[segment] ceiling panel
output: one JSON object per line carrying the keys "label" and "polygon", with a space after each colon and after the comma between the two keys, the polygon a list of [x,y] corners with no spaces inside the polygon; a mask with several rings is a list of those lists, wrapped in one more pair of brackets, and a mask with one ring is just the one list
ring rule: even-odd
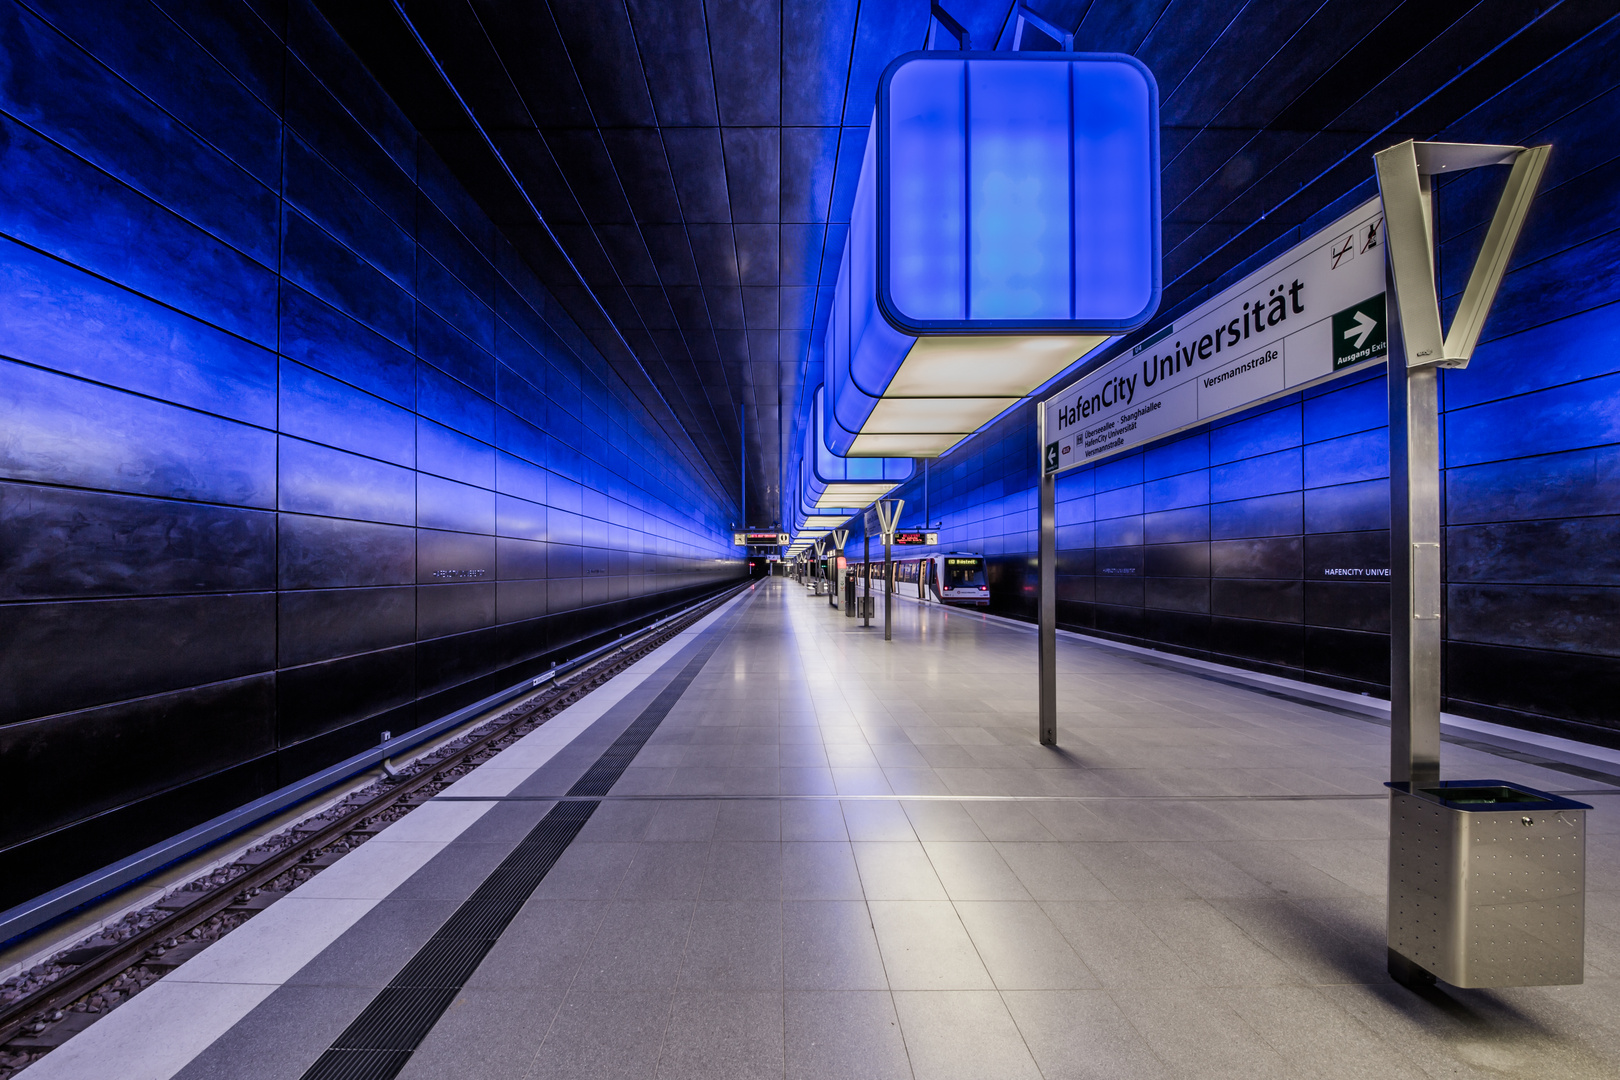
{"label": "ceiling panel", "polygon": [[722,138],[731,220],[735,223],[763,223],[774,225],[780,220],[780,129],[775,127],[723,128]]}
{"label": "ceiling panel", "polygon": [[767,224],[736,224],[733,229],[739,284],[747,286],[761,285],[776,286],[780,280],[779,259],[782,227],[775,223]]}
{"label": "ceiling panel", "polygon": [[[481,32],[490,41],[520,41],[537,56],[560,56],[566,53],[549,5],[508,0],[472,0],[473,18],[442,27],[430,42],[437,58],[442,40]],[[518,64],[505,66],[505,71],[528,110],[530,123],[546,126],[570,125],[589,126],[595,122],[583,89],[572,64]],[[461,5],[433,0],[412,0],[407,9],[415,17],[417,12],[436,9],[444,13],[446,23],[452,15],[460,14]],[[375,11],[366,20],[382,22],[387,15]],[[328,17],[343,23],[342,13],[327,9]],[[375,58],[363,57],[376,70]],[[386,87],[398,96],[397,84]],[[481,122],[491,123],[480,114]]]}
{"label": "ceiling panel", "polygon": [[687,233],[701,284],[707,288],[739,285],[737,247],[730,224],[688,224]]}
{"label": "ceiling panel", "polygon": [[656,123],[638,46],[626,5],[595,0],[550,0],[545,6],[528,0],[503,0],[502,7],[550,7],[566,49],[538,56],[528,52],[526,41],[497,37],[497,46],[509,65],[554,64],[572,69],[584,91],[590,111],[590,124],[606,127],[652,126]]}
{"label": "ceiling panel", "polygon": [[780,116],[781,81],[781,5],[773,0],[709,0],[706,9],[712,49],[718,48],[720,54],[712,68],[720,124],[729,126],[778,125]]}
{"label": "ceiling panel", "polygon": [[[1312,6],[1295,0],[1255,0],[1244,6],[1238,16],[1198,59],[1174,87],[1161,85],[1161,122],[1166,125],[1201,126],[1211,123],[1224,105],[1249,82],[1275,53],[1267,47],[1256,48],[1249,30],[1257,24],[1266,26],[1266,41],[1279,43],[1291,39],[1313,10]],[[1294,63],[1299,64],[1306,57],[1294,57]]]}
{"label": "ceiling panel", "polygon": [[682,211],[660,131],[650,128],[603,129],[601,135],[619,183],[623,189],[635,221],[647,224],[682,222]]}
{"label": "ceiling panel", "polygon": [[843,111],[856,15],[861,6],[856,0],[789,0],[783,5],[782,124],[790,126],[838,126]]}
{"label": "ceiling panel", "polygon": [[660,126],[715,126],[719,123],[711,74],[713,61],[702,0],[629,0],[628,9],[639,47],[643,72]]}
{"label": "ceiling panel", "polygon": [[666,287],[695,286],[699,284],[697,267],[685,227],[678,223],[665,224],[643,224],[640,230],[661,283]]}
{"label": "ceiling panel", "polygon": [[662,129],[668,164],[673,176],[680,203],[682,219],[688,223],[730,223],[730,207],[720,129],[716,127]]}

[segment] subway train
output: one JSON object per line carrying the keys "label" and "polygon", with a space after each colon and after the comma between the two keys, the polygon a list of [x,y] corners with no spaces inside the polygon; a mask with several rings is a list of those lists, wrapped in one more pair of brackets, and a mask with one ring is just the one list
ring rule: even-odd
{"label": "subway train", "polygon": [[[907,559],[893,559],[896,594],[951,604],[989,606],[989,595],[984,558],[979,554],[967,552],[948,552]],[[883,562],[875,560],[870,564],[874,596],[881,592]],[[853,563],[858,578],[863,572],[863,563]]]}

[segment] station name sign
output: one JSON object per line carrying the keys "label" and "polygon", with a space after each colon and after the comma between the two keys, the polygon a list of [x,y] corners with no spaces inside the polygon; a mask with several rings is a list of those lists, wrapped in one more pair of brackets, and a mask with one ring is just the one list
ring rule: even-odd
{"label": "station name sign", "polygon": [[1375,197],[1239,282],[1043,404],[1043,472],[1052,473],[1099,461],[1165,436],[1345,374],[1361,362],[1382,358],[1387,351],[1383,216],[1380,201]]}

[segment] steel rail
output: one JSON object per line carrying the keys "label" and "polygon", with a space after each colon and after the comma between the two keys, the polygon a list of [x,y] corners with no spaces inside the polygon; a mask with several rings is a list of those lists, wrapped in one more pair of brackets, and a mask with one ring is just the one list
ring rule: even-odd
{"label": "steel rail", "polygon": [[744,590],[752,583],[746,583],[636,633],[628,640],[611,644],[618,649],[581,670],[565,684],[557,683],[471,743],[434,762],[363,803],[348,807],[343,817],[291,843],[234,879],[197,894],[198,898],[169,917],[139,931],[69,973],[26,996],[0,1008],[0,1045],[4,1045],[42,1014],[75,1001],[138,966],[161,941],[184,934],[230,908],[244,891],[260,888],[301,864],[304,857],[362,830],[366,821],[400,804],[541,713],[562,710]]}

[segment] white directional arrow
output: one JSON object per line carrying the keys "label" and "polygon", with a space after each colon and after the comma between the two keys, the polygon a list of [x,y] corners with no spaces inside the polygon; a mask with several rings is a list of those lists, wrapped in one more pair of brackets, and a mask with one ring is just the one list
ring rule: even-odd
{"label": "white directional arrow", "polygon": [[1355,313],[1355,325],[1350,329],[1344,331],[1342,336],[1346,339],[1354,339],[1354,347],[1358,349],[1362,348],[1367,338],[1376,327],[1377,322],[1358,309]]}

